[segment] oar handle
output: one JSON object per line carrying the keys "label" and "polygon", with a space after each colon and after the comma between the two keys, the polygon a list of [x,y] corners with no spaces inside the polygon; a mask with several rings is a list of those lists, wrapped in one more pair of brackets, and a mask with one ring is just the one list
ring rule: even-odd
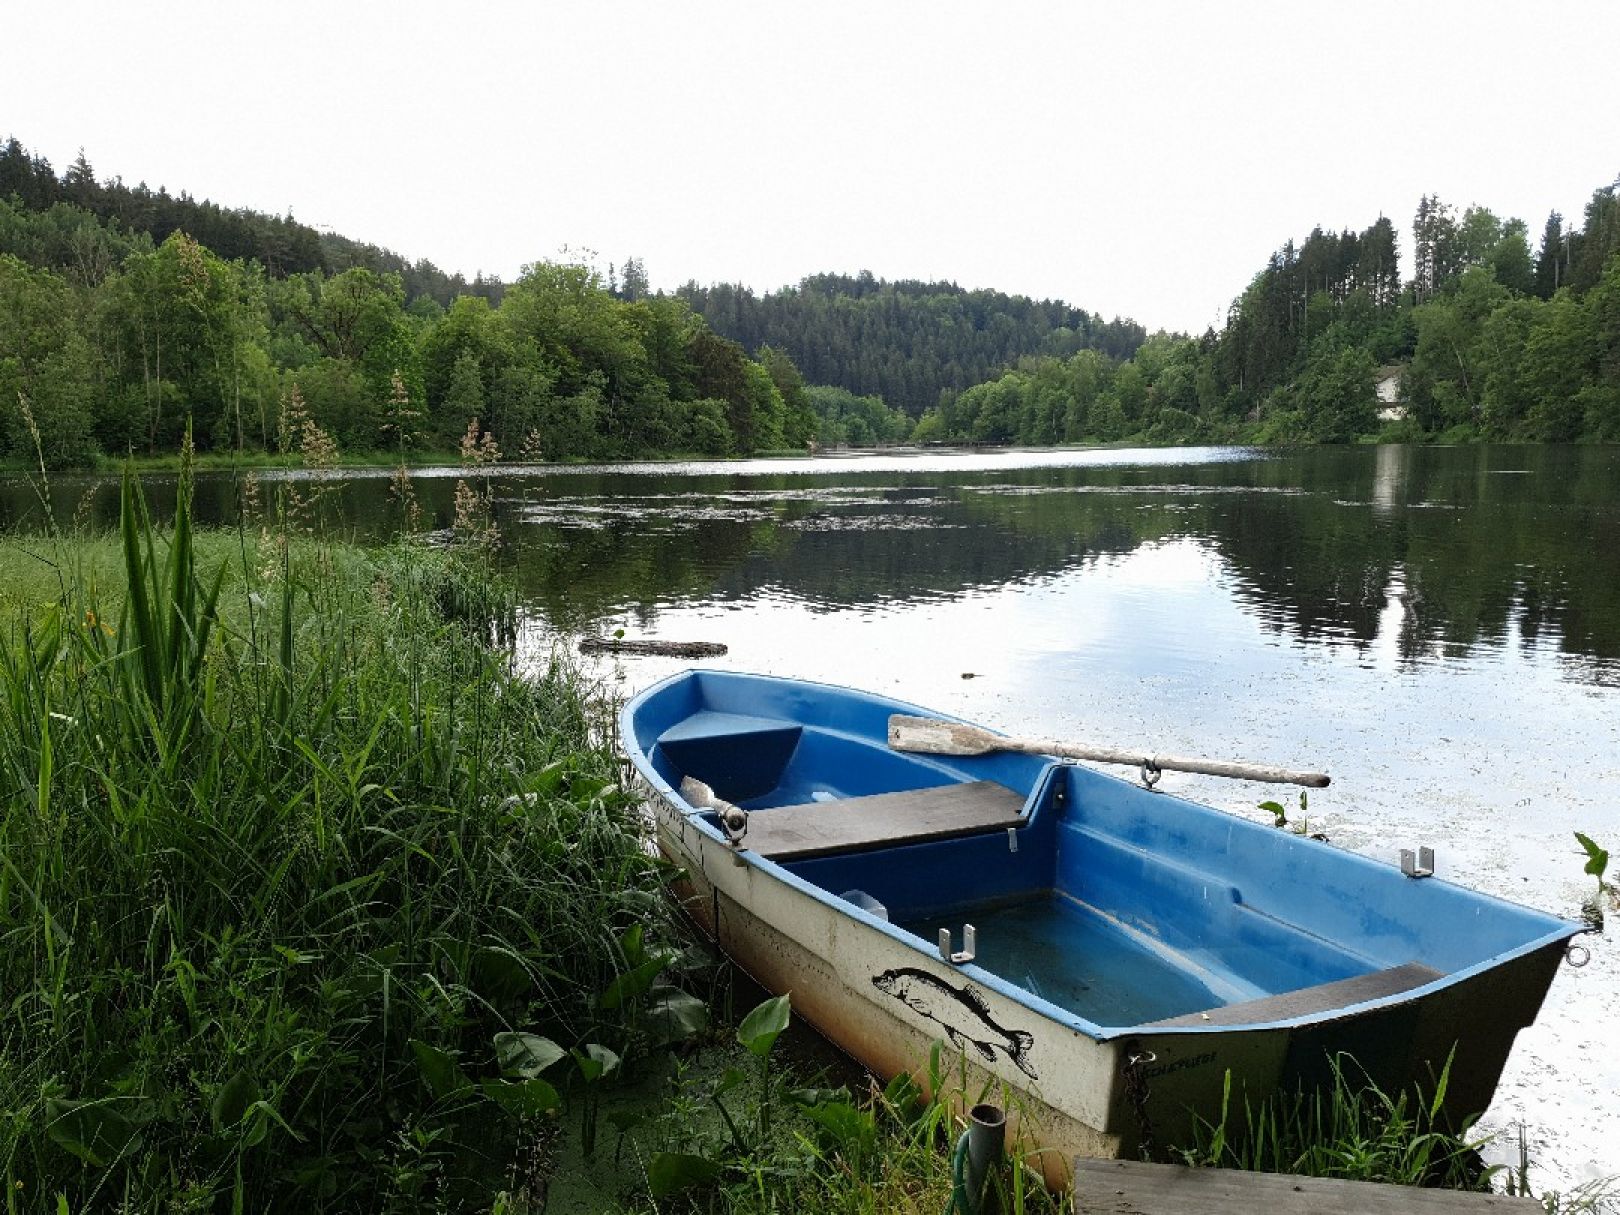
{"label": "oar handle", "polygon": [[1272,783],[1294,784],[1314,788],[1327,787],[1331,781],[1328,774],[1239,761],[1227,761],[1190,757],[1152,754],[1130,749],[1066,742],[1059,740],[1009,740],[1009,749],[1090,761]]}

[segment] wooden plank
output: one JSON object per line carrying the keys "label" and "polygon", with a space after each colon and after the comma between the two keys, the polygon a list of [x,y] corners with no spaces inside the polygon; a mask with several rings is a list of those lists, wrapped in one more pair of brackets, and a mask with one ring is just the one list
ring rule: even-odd
{"label": "wooden plank", "polygon": [[987,780],[885,794],[751,811],[744,846],[773,860],[806,859],[816,856],[936,840],[1021,826],[1024,798],[1004,786]]}
{"label": "wooden plank", "polygon": [[1270,1022],[1319,1013],[1397,994],[1421,986],[1441,977],[1443,973],[1416,962],[1409,963],[1345,979],[1184,1015],[1152,1023],[1151,1027],[1224,1026]]}
{"label": "wooden plank", "polygon": [[1271,1215],[1482,1215],[1492,1212],[1523,1215],[1542,1207],[1532,1199],[1427,1188],[1215,1169],[1194,1169],[1181,1166],[1080,1158],[1075,1161],[1075,1210],[1078,1215],[1252,1215],[1259,1210]]}

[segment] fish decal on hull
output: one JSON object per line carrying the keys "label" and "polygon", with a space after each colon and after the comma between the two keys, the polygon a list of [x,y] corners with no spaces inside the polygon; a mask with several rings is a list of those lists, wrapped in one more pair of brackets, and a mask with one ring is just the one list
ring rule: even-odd
{"label": "fish decal on hull", "polygon": [[983,996],[969,983],[959,989],[924,970],[908,967],[890,969],[873,977],[872,982],[877,989],[899,1000],[915,1013],[940,1025],[947,1039],[960,1050],[972,1047],[986,1062],[994,1062],[999,1049],[1020,1070],[1033,1079],[1039,1078],[1026,1056],[1035,1043],[1030,1032],[1005,1028],[995,1021]]}

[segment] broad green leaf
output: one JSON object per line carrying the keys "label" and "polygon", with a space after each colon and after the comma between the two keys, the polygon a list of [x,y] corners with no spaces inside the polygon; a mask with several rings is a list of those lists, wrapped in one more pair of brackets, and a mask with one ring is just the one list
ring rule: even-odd
{"label": "broad green leaf", "polygon": [[710,1184],[721,1175],[722,1167],[719,1163],[706,1157],[682,1153],[658,1153],[652,1156],[648,1166],[648,1180],[650,1195],[655,1198],[669,1197],[691,1187]]}
{"label": "broad green leaf", "polygon": [[575,1061],[581,1076],[587,1083],[593,1083],[616,1070],[621,1062],[619,1056],[609,1048],[598,1043],[589,1043],[583,1052],[576,1050],[570,1052]]}
{"label": "broad green leaf", "polygon": [[643,925],[638,922],[625,932],[620,940],[620,947],[626,962],[633,968],[648,959],[643,942],[644,932]]}
{"label": "broad green leaf", "polygon": [[793,1103],[807,1109],[826,1104],[837,1102],[849,1103],[850,1095],[848,1088],[841,1086],[836,1088],[808,1087],[789,1089],[787,1095]]}
{"label": "broad green leaf", "polygon": [[608,1010],[619,1008],[623,1003],[631,1001],[645,993],[668,964],[669,958],[664,955],[658,955],[617,976],[603,992],[598,1002],[600,1008]]}
{"label": "broad green leaf", "polygon": [[1588,858],[1583,872],[1596,877],[1601,881],[1609,860],[1609,852],[1583,833],[1575,832],[1575,837],[1584,850]]}
{"label": "broad green leaf", "polygon": [[493,1037],[499,1067],[503,1075],[531,1079],[537,1076],[567,1053],[550,1039],[535,1034],[516,1032],[501,1032]]}
{"label": "broad green leaf", "polygon": [[483,1081],[480,1086],[482,1092],[509,1113],[519,1116],[532,1116],[552,1113],[561,1107],[561,1099],[555,1088],[544,1080],[537,1078],[532,1078],[516,1082],[493,1080]]}
{"label": "broad green leaf", "polygon": [[239,1071],[223,1084],[216,1094],[211,1106],[211,1114],[215,1131],[223,1131],[236,1127],[253,1104],[259,1100],[260,1090],[255,1080],[246,1071]]}
{"label": "broad green leaf", "polygon": [[872,1116],[847,1102],[829,1102],[810,1107],[805,1112],[807,1117],[824,1132],[824,1137],[836,1148],[846,1153],[859,1152],[870,1146],[875,1139],[876,1129]]}
{"label": "broad green leaf", "polygon": [[489,998],[499,1000],[515,998],[530,990],[533,985],[532,976],[522,961],[509,950],[501,948],[480,948],[473,957],[471,981],[475,990]]}
{"label": "broad green leaf", "polygon": [[424,1079],[432,1095],[437,1099],[443,1099],[466,1090],[469,1086],[469,1082],[451,1055],[418,1039],[411,1039],[409,1044],[416,1057]]}
{"label": "broad green leaf", "polygon": [[705,1031],[709,1023],[709,1010],[705,1003],[685,991],[670,988],[655,993],[647,1008],[644,1023],[656,1045],[664,1045],[684,1041]]}
{"label": "broad green leaf", "polygon": [[46,1101],[47,1133],[51,1139],[66,1150],[96,1167],[103,1167],[139,1144],[139,1127],[108,1100],[77,1100],[53,1097]]}
{"label": "broad green leaf", "polygon": [[726,1067],[714,1087],[712,1096],[718,1097],[745,1083],[749,1077],[742,1069],[734,1067]]}
{"label": "broad green leaf", "polygon": [[776,1040],[789,1024],[790,1010],[790,1000],[787,994],[765,1000],[754,1008],[744,1019],[737,1032],[739,1042],[758,1058],[769,1054]]}

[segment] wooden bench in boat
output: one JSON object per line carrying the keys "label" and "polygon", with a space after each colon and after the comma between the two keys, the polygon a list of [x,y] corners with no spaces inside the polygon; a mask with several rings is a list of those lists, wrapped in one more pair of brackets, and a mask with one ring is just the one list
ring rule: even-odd
{"label": "wooden bench in boat", "polygon": [[794,860],[986,833],[1023,825],[1024,798],[999,783],[976,781],[877,795],[770,808],[750,812],[745,847],[774,860]]}
{"label": "wooden bench in boat", "polygon": [[1218,1007],[1151,1023],[1151,1028],[1242,1025],[1279,1021],[1328,1011],[1394,995],[1423,985],[1441,977],[1441,972],[1416,962],[1409,963],[1280,994]]}
{"label": "wooden bench in boat", "polygon": [[1277,1215],[1484,1215],[1489,1212],[1528,1214],[1543,1208],[1533,1199],[1420,1187],[1125,1161],[1082,1159],[1075,1160],[1074,1209],[1080,1215],[1250,1215],[1257,1210]]}

